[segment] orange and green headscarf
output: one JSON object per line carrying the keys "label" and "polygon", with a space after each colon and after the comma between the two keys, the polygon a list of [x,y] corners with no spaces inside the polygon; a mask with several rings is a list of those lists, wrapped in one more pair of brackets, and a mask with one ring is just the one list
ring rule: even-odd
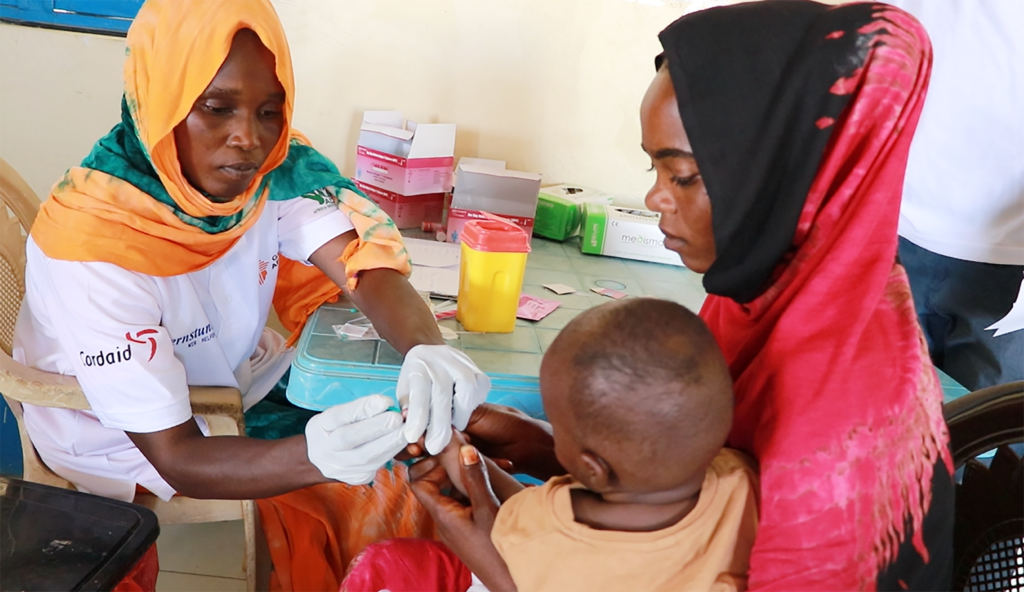
{"label": "orange and green headscarf", "polygon": [[[112,263],[129,270],[156,276],[175,276],[205,268],[227,252],[258,219],[267,200],[289,200],[329,186],[339,197],[339,207],[352,220],[358,235],[343,255],[350,290],[355,288],[362,270],[388,267],[407,275],[412,270],[399,232],[388,216],[369,200],[299,133],[291,128],[294,99],[294,83],[290,54],[282,26],[269,0],[147,0],[135,18],[127,37],[121,122],[96,144],[80,166],[69,169],[43,204],[30,234],[47,257],[64,260]],[[189,113],[195,100],[203,93],[227,57],[235,34],[242,29],[252,29],[275,57],[276,74],[285,91],[284,132],[245,192],[227,203],[212,202],[186,180],[178,160],[173,130]],[[282,263],[273,303],[285,327],[295,332],[316,307],[337,295],[340,289],[317,269],[291,262]]]}

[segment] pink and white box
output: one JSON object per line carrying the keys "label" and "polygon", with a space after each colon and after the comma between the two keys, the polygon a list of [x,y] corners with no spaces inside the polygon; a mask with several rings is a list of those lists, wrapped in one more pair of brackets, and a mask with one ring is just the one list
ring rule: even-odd
{"label": "pink and white box", "polygon": [[414,228],[419,228],[423,221],[429,221],[440,222],[442,217],[445,193],[424,194],[409,196],[402,196],[356,180],[355,184],[391,218],[399,229]]}
{"label": "pink and white box", "polygon": [[418,124],[412,121],[403,122],[401,113],[396,111],[368,111],[364,113],[357,149],[355,180],[401,196],[443,193],[451,190],[454,159],[455,125],[442,123]]}

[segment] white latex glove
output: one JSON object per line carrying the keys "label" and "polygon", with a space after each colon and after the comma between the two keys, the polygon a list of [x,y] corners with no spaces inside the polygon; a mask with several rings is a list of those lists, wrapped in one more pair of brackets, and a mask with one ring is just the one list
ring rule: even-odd
{"label": "white latex glove", "polygon": [[418,345],[409,350],[402,365],[397,386],[397,396],[402,409],[408,409],[404,431],[406,443],[414,443],[426,432],[426,449],[431,454],[438,454],[448,443],[451,437],[451,425],[460,430],[465,429],[473,410],[485,400],[490,388],[490,380],[472,361],[465,353],[446,345]]}
{"label": "white latex glove", "polygon": [[389,397],[382,395],[370,395],[351,402],[332,407],[312,417],[305,428],[308,459],[327,477],[353,485],[363,485],[371,482],[377,470],[402,450],[407,444],[402,431],[402,414],[386,410],[395,403]]}

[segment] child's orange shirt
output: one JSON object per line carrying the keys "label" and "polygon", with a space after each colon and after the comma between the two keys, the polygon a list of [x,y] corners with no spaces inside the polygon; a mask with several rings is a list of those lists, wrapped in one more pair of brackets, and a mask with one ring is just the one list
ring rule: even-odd
{"label": "child's orange shirt", "polygon": [[654,532],[628,532],[600,530],[575,522],[569,491],[580,486],[567,476],[552,479],[541,487],[529,488],[513,496],[502,505],[492,531],[492,540],[504,559],[519,590],[565,592],[575,590],[720,591],[745,590],[750,554],[758,522],[757,497],[757,477],[748,458],[733,450],[723,449],[708,468],[698,502],[692,511],[675,525]]}

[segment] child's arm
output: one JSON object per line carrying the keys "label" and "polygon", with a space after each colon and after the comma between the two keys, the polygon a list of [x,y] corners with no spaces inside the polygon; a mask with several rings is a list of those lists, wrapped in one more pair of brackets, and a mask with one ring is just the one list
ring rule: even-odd
{"label": "child's arm", "polygon": [[[438,458],[456,489],[464,496],[468,496],[466,488],[462,483],[461,474],[461,464],[459,453],[461,446],[468,443],[464,435],[458,431],[453,429],[453,435],[451,440],[444,450],[439,454]],[[502,469],[492,460],[480,454],[481,459],[486,463],[490,485],[499,502],[504,503],[508,498],[526,487],[510,474]]]}

